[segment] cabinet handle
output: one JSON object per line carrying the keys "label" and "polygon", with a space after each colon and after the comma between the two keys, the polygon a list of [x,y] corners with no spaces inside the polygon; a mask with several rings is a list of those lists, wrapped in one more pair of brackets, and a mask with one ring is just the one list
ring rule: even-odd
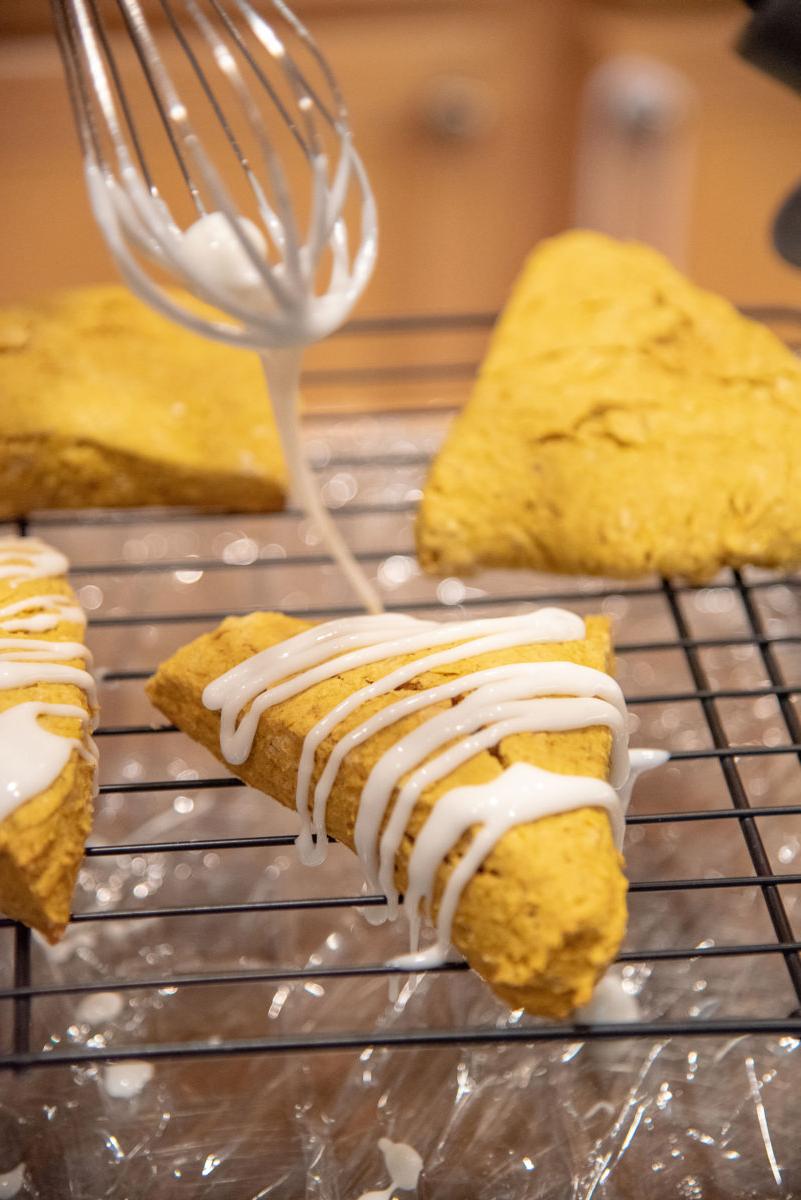
{"label": "cabinet handle", "polygon": [[426,86],[420,104],[420,113],[426,130],[440,140],[455,143],[471,143],[479,140],[491,131],[497,120],[498,110],[497,100],[491,87],[482,80],[457,74],[435,76]]}

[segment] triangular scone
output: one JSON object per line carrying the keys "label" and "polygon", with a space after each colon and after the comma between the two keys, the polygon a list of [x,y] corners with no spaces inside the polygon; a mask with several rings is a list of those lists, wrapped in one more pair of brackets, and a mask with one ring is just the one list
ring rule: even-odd
{"label": "triangular scone", "polygon": [[766,328],[741,316],[729,303],[690,284],[655,250],[586,232],[571,232],[544,243],[530,257],[501,317],[468,405],[455,422],[427,480],[418,520],[418,553],[424,568],[433,573],[466,573],[482,567],[519,567],[630,578],[653,571],[704,580],[726,565],[786,565],[801,562],[801,369],[794,355]]}
{"label": "triangular scone", "polygon": [[[554,1017],[563,1016],[589,999],[594,983],[617,953],[626,925],[626,883],[605,810],[584,807],[514,827],[502,836],[462,893],[452,930],[453,943],[507,1004]],[[221,759],[219,714],[203,706],[204,687],[240,662],[309,628],[305,622],[275,613],[255,613],[247,617],[226,619],[216,630],[193,641],[160,666],[146,688],[151,699],[166,717]],[[252,751],[242,766],[232,768],[239,777],[293,809],[301,744],[313,725],[358,688],[421,656],[422,652],[348,670],[268,709],[259,720]],[[407,885],[407,866],[414,843],[436,800],[454,787],[491,781],[512,763],[525,762],[559,773],[608,778],[611,741],[607,727],[594,726],[579,731],[509,735],[493,752],[482,751],[422,794],[414,809],[395,861],[395,883],[402,892]],[[412,690],[430,687],[483,668],[511,663],[569,661],[607,671],[612,656],[607,620],[590,617],[583,641],[529,645],[482,654],[415,677]],[[380,756],[433,712],[428,709],[405,717],[350,751],[340,767],[328,803],[328,833],[353,848],[354,825],[365,780]],[[317,752],[313,778],[316,783],[336,739],[380,708],[410,694],[408,688],[368,702],[334,728]],[[451,872],[471,842],[472,830],[440,866],[436,879],[435,909]]]}
{"label": "triangular scone", "polygon": [[[50,785],[14,807],[14,800],[0,788],[0,803],[5,816],[0,821],[0,912],[36,929],[51,942],[59,940],[69,920],[71,898],[92,820],[96,767],[88,731],[92,711],[86,689],[74,683],[41,681],[0,689],[0,712],[34,701],[50,705],[69,705],[87,712],[87,721],[71,715],[39,715],[38,724],[62,738],[71,738],[82,745],[82,753],[76,747]],[[64,575],[60,573],[29,578],[0,576],[0,669],[12,658],[35,664],[48,652],[30,649],[30,642],[82,642],[86,628],[78,602]],[[29,555],[41,549],[46,555],[54,553],[34,539],[18,539],[18,550],[11,539],[0,540],[0,558],[3,570],[12,569],[17,561],[30,563]],[[9,771],[10,747],[3,744],[3,728],[0,722],[0,781],[4,786],[21,782]],[[87,670],[88,655],[58,660],[60,665],[83,672]],[[15,651],[17,641],[23,653]]]}
{"label": "triangular scone", "polygon": [[0,310],[0,515],[24,513],[32,509],[110,506],[189,505],[255,511],[280,509],[284,502],[286,476],[275,425],[256,356],[206,340],[154,313],[121,286],[101,286],[60,293],[37,303]]}

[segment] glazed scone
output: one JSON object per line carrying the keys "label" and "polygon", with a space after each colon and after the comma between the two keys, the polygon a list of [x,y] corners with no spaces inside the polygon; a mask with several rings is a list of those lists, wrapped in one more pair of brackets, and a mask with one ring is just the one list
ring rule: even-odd
{"label": "glazed scone", "polygon": [[654,250],[587,232],[572,232],[543,243],[528,260],[496,328],[470,400],[453,425],[426,483],[417,526],[418,557],[431,573],[468,573],[483,567],[508,567],[629,578],[652,572],[704,581],[725,565],[784,566],[801,562],[801,369],[795,356],[766,328],[740,315],[729,303],[692,285]]}
{"label": "glazed scone", "polygon": [[[618,951],[626,926],[626,883],[605,810],[588,806],[512,827],[497,842],[462,892],[452,927],[452,942],[509,1006],[561,1018],[589,999],[593,986]],[[304,621],[273,613],[255,613],[247,617],[226,619],[216,630],[187,644],[161,666],[146,687],[153,704],[171,721],[225,762],[221,749],[220,713],[203,706],[203,689],[237,664],[310,628]],[[407,824],[394,861],[395,885],[403,892],[407,887],[410,855],[436,802],[455,787],[482,784],[498,778],[512,764],[529,763],[554,773],[609,778],[611,738],[608,728],[598,725],[561,732],[513,734],[491,750],[481,751],[421,793]],[[259,717],[252,748],[243,764],[232,768],[242,779],[293,809],[302,741],[321,718],[359,688],[422,656],[422,651],[347,670],[271,707]],[[370,699],[336,725],[317,749],[311,783],[316,784],[338,738],[384,707],[421,689],[452,681],[479,669],[515,663],[571,662],[607,671],[612,653],[607,619],[590,617],[582,641],[524,645],[480,654],[418,675],[407,687]],[[377,760],[403,736],[448,705],[447,701],[403,717],[351,749],[340,766],[327,801],[326,824],[329,834],[353,849],[355,824],[365,783]],[[471,844],[475,827],[460,839],[438,868],[433,902],[435,916],[447,881]],[[393,791],[390,814],[399,793]]]}
{"label": "glazed scone", "polygon": [[[92,819],[96,763],[91,737],[93,683],[88,672],[89,654],[82,645],[86,621],[64,573],[67,563],[60,554],[34,539],[0,539],[0,824],[0,912],[36,929],[51,942],[59,940],[69,920],[71,897]],[[52,774],[47,772],[53,750]]]}
{"label": "glazed scone", "polygon": [[257,357],[210,341],[186,331],[152,311],[121,286],[98,286],[57,294],[39,302],[0,310],[0,515],[17,515],[34,509],[118,506],[185,505],[256,511],[274,510],[283,506],[286,476],[278,438]]}

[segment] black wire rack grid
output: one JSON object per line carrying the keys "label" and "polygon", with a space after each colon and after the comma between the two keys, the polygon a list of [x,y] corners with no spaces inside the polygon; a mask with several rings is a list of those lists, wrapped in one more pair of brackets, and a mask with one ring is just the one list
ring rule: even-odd
{"label": "black wire rack grid", "polygon": [[[72,1047],[45,1054],[32,1045],[32,1005],[42,997],[107,991],[109,982],[62,983],[38,982],[33,974],[30,930],[2,917],[0,927],[13,927],[13,984],[0,990],[0,1000],[13,1006],[12,1044],[0,1052],[0,1067],[16,1069],[109,1060],[173,1058],[353,1048],[541,1041],[740,1034],[801,1035],[801,941],[797,940],[781,893],[784,886],[801,884],[801,874],[774,874],[756,819],[801,816],[801,804],[759,805],[750,800],[740,765],[745,758],[778,755],[801,757],[801,726],[792,701],[801,685],[786,681],[777,652],[781,645],[801,643],[801,634],[770,635],[755,599],[757,590],[780,583],[796,589],[801,578],[793,575],[752,580],[735,570],[728,585],[737,595],[748,622],[747,636],[715,638],[693,637],[679,600],[693,586],[664,579],[625,588],[625,596],[662,597],[672,618],[674,636],[668,640],[617,644],[617,655],[680,649],[693,684],[685,693],[648,692],[627,697],[632,708],[683,700],[699,703],[712,745],[673,753],[674,760],[718,760],[730,803],[725,807],[628,814],[628,825],[734,822],[739,830],[754,874],[632,882],[632,893],[686,893],[731,888],[757,890],[768,916],[774,938],[763,942],[625,950],[618,961],[630,963],[750,956],[779,956],[799,1005],[783,1018],[644,1020],[637,1023],[579,1025],[568,1022],[506,1027],[399,1030],[366,1030],[243,1039],[152,1043],[98,1048]],[[112,987],[124,992],[174,988],[398,975],[397,969],[378,963],[365,965],[281,967],[258,970],[218,970],[114,980]],[[296,899],[79,912],[74,923],[141,921],[156,917],[194,917],[214,914],[361,907],[383,903],[383,896],[332,895]],[[720,701],[763,697],[776,697],[787,741],[779,745],[730,745],[719,710]],[[356,371],[340,369],[311,372],[311,383],[358,387],[377,383],[469,378],[473,363],[421,363]],[[15,522],[19,535],[57,533],[76,525],[124,527],[134,521],[153,523],[188,520],[185,509],[47,514]],[[276,836],[139,842],[87,847],[86,856],[140,855],[290,846],[292,836]],[[701,652],[709,647],[753,646],[769,684],[752,688],[716,688],[709,679]],[[349,330],[360,335],[488,328],[492,314],[472,314],[464,317],[406,318],[360,322]],[[100,627],[214,622],[230,614],[229,610],[97,617],[90,624]],[[173,572],[188,565],[186,560],[136,564],[118,560],[72,565],[72,576],[125,576],[134,571]],[[425,466],[427,453],[410,451],[368,461],[343,453],[329,460],[325,466]],[[611,586],[536,594],[537,603],[601,602],[619,593]],[[100,794],[175,792],[175,779],[156,779],[146,782],[120,780],[101,785]],[[99,743],[126,734],[148,738],[175,731],[170,725],[100,725]],[[374,517],[413,510],[413,501],[349,506],[348,514]],[[180,790],[241,787],[233,775],[182,781]],[[244,570],[265,566],[263,560],[233,567],[222,559],[191,560],[192,570]],[[757,314],[801,329],[801,311],[772,309]],[[521,594],[480,598],[483,613],[528,599]],[[296,614],[324,619],[357,610],[341,605],[327,608],[304,608]],[[103,675],[107,682],[146,679],[148,672],[113,669]],[[392,551],[383,548],[358,555],[367,564],[382,561]],[[306,567],[328,563],[327,556],[309,553],[298,559]],[[407,611],[436,609],[435,601],[400,604]],[[433,970],[459,972],[468,968],[455,960]],[[302,513],[290,509],[283,513],[301,520]],[[213,514],[190,513],[198,522]]]}

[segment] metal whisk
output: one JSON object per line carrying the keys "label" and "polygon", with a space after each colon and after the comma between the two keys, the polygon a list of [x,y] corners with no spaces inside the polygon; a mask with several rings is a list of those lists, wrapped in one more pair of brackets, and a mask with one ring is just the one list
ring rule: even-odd
{"label": "metal whisk", "polygon": [[[368,610],[381,611],[380,601],[324,509],[303,454],[296,401],[301,348],[330,334],[342,324],[370,278],[377,250],[375,203],[364,166],[353,145],[347,112],[331,69],[309,33],[282,0],[263,0],[259,7],[247,0],[159,0],[164,20],[157,40],[138,0],[51,0],[94,215],[123,277],[132,290],[162,314],[203,335],[261,355],[282,442],[300,499]],[[215,312],[191,303],[164,285],[176,281]],[[347,227],[356,223],[357,236],[351,249]],[[299,161],[294,173],[286,169],[291,154]],[[123,33],[112,26],[121,17]]]}

